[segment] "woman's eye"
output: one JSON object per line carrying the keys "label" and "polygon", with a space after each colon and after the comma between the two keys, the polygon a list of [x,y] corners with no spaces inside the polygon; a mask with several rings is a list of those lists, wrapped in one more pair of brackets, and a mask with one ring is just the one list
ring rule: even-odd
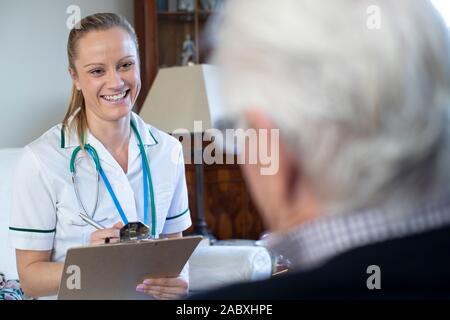
{"label": "woman's eye", "polygon": [[103,72],[103,70],[99,69],[93,69],[95,70],[91,70],[90,73],[95,76],[98,76],[102,74]]}
{"label": "woman's eye", "polygon": [[122,68],[127,69],[128,69],[135,63],[129,62],[128,63],[124,63],[122,66]]}

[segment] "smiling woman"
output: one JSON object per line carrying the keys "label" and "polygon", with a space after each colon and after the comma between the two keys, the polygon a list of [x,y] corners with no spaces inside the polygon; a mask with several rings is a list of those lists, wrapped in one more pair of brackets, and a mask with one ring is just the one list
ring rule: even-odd
{"label": "smiling woman", "polygon": [[[67,47],[69,62],[69,71],[73,80],[72,95],[70,105],[63,122],[64,128],[68,128],[73,124],[68,122],[75,116],[78,132],[78,136],[82,146],[85,142],[82,134],[88,125],[91,131],[96,131],[94,122],[90,127],[87,119],[94,119],[106,121],[122,118],[124,114],[129,114],[131,109],[135,102],[141,88],[139,66],[138,43],[134,30],[127,21],[118,15],[110,14],[98,14],[83,19],[81,28],[73,28],[70,34]],[[121,122],[128,123],[129,119],[124,118]],[[128,129],[125,124],[124,129]]]}
{"label": "smiling woman", "polygon": [[[53,295],[57,292],[63,270],[63,262],[68,248],[85,245],[95,245],[119,241],[120,228],[129,223],[138,221],[146,225],[151,232],[152,237],[179,237],[191,225],[181,143],[174,138],[145,123],[140,117],[131,111],[141,89],[138,43],[134,30],[123,17],[110,13],[100,13],[83,18],[78,27],[70,31],[67,48],[69,65],[68,70],[73,81],[70,103],[62,124],[56,125],[35,141],[24,148],[24,153],[18,165],[13,196],[10,237],[16,250],[17,264],[21,284],[27,295],[37,297]],[[141,283],[136,283],[136,291],[160,299],[171,299],[183,297],[188,291],[187,265],[180,277],[143,279]],[[82,216],[94,221],[89,225]],[[97,230],[92,225],[104,227]]]}

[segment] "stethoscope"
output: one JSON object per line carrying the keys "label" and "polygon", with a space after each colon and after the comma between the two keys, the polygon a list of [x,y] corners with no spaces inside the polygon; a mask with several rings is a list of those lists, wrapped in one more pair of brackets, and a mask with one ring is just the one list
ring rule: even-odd
{"label": "stethoscope", "polygon": [[[143,175],[144,223],[148,223],[148,196],[150,196],[151,202],[151,237],[155,239],[158,238],[156,231],[156,212],[154,192],[152,178],[148,160],[141,137],[133,121],[131,121],[131,127],[138,141],[141,156]],[[98,204],[100,178],[101,177],[107,189],[124,224],[128,226],[129,222],[122,208],[100,163],[99,157],[96,149],[89,144],[85,144],[84,148],[86,151],[92,158],[94,162],[97,174],[96,193],[96,201],[90,215],[93,219]],[[84,213],[85,217],[89,220],[89,217],[86,209],[81,200],[79,190],[77,184],[75,160],[82,147],[78,145],[72,153],[70,161],[70,171],[72,175],[72,181],[78,203]],[[63,133],[64,127],[61,131],[62,142],[64,138]]]}

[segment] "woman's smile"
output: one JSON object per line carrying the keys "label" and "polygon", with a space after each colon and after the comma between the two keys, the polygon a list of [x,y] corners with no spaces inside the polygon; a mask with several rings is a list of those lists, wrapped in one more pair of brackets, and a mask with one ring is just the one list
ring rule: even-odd
{"label": "woman's smile", "polygon": [[131,102],[127,101],[129,100],[129,95],[130,89],[128,89],[121,92],[115,94],[107,95],[100,95],[100,96],[104,102],[105,100],[108,104],[121,105],[127,105]]}

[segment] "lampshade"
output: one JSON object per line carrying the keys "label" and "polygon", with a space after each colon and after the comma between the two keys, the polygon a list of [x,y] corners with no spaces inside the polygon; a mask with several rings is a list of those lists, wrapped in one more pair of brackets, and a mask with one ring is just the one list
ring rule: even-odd
{"label": "lampshade", "polygon": [[[190,65],[186,66],[160,69],[141,109],[140,115],[143,120],[168,133],[172,133],[179,129],[186,129],[198,138],[205,130],[213,128],[215,121],[221,117],[223,110],[219,96],[218,71],[216,67],[209,65]],[[195,179],[195,192],[197,213],[194,229],[195,233],[205,236],[211,240],[215,239],[208,230],[204,212],[204,196],[203,187],[204,183],[203,172],[203,161],[202,142],[200,138],[199,146],[194,145],[194,149],[189,148],[188,153],[184,152],[185,160],[190,158],[191,151],[194,151]],[[194,125],[194,121],[201,121],[200,129]]]}
{"label": "lampshade", "polygon": [[[218,76],[218,71],[216,66],[202,64],[198,65],[174,67],[160,69],[140,111],[140,115],[144,121],[153,125],[161,130],[170,133],[177,129],[186,129],[192,133],[199,133],[214,127],[214,122],[221,117],[223,110],[221,101],[219,97]],[[194,121],[202,121],[201,130],[194,128]]]}

